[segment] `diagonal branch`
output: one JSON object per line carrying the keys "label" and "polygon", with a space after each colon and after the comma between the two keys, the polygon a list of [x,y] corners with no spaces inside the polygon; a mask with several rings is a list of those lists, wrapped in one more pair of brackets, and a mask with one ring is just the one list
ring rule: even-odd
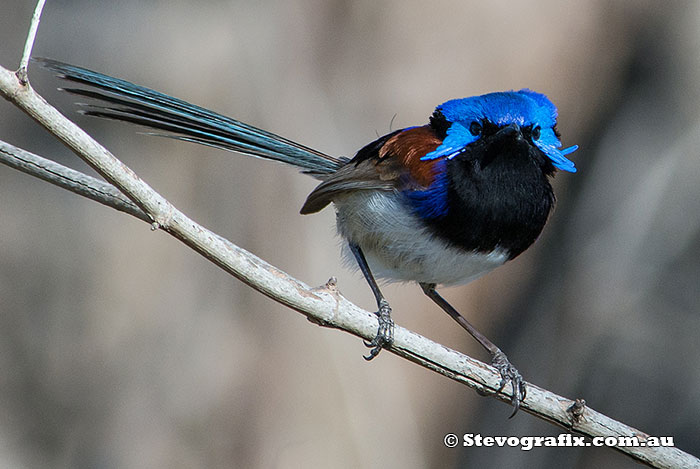
{"label": "diagonal branch", "polygon": [[[154,190],[107,150],[49,104],[31,88],[26,76],[0,67],[0,95],[25,112],[71,149],[106,179],[106,183],[5,143],[0,144],[0,162],[151,223],[154,229],[159,228],[175,237],[235,277],[274,300],[304,314],[310,321],[323,326],[339,329],[368,340],[373,338],[377,329],[377,319],[375,315],[356,306],[342,296],[331,279],[324,287],[312,288],[205,228],[190,219]],[[448,377],[480,392],[490,394],[507,403],[510,399],[507,393],[498,391],[500,376],[494,368],[397,326],[393,345],[388,351]],[[586,407],[582,400],[572,401],[528,383],[528,395],[521,405],[522,410],[567,429],[589,437],[635,437],[647,442],[648,435]],[[660,468],[685,467],[700,467],[700,460],[674,447],[650,446],[614,446],[639,461]]]}
{"label": "diagonal branch", "polygon": [[[377,328],[376,315],[359,308],[340,295],[333,280],[319,288],[312,288],[192,221],[156,193],[147,194],[160,202],[155,204],[141,201],[140,205],[157,209],[149,215],[128,199],[114,186],[4,142],[0,141],[0,162],[150,223],[152,219],[162,220],[156,226],[171,234],[225,270],[265,295],[302,313],[311,321],[320,325],[339,329],[365,339],[373,338]],[[500,375],[491,367],[396,325],[394,344],[389,351],[468,386],[481,393],[491,394],[508,403],[509,397],[504,393],[493,394],[500,383]],[[566,429],[589,437],[634,436],[645,440],[648,435],[586,407],[580,400],[573,401],[528,383],[528,395],[521,405],[523,410]],[[630,447],[615,448],[642,462],[659,468],[690,467],[700,465],[700,460],[674,447]],[[27,106],[13,87],[22,86],[12,72],[0,68],[0,93],[24,110]],[[60,129],[78,129],[66,122],[52,127],[59,129],[58,138],[63,141],[67,140]],[[32,113],[44,118],[45,107],[51,107],[45,102],[38,108],[32,108]],[[91,139],[79,130],[78,136],[72,136],[73,140]],[[93,163],[98,166],[101,162],[93,153]],[[128,179],[133,173],[127,173],[121,176]],[[55,110],[46,114],[54,115]]]}

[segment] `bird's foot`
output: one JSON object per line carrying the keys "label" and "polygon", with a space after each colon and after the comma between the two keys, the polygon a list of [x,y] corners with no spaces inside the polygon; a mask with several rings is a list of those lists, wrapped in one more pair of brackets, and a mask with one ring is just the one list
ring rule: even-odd
{"label": "bird's foot", "polygon": [[493,355],[491,365],[495,367],[500,373],[501,379],[497,392],[502,391],[507,383],[511,382],[512,392],[511,403],[514,407],[514,411],[509,418],[512,418],[518,411],[520,407],[520,403],[525,400],[526,394],[526,385],[517,369],[511,364],[504,353],[499,348]]}
{"label": "bird's foot", "polygon": [[386,300],[382,299],[379,303],[379,308],[377,312],[379,326],[376,336],[370,341],[365,340],[364,345],[371,349],[368,356],[362,356],[368,361],[376,357],[382,349],[391,345],[394,339],[394,323],[391,317],[391,308]]}

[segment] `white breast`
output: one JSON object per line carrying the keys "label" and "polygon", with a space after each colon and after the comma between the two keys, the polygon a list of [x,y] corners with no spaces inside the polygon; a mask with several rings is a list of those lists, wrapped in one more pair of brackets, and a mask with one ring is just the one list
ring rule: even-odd
{"label": "white breast", "polygon": [[[508,258],[507,252],[498,249],[490,253],[466,252],[447,243],[430,232],[424,225],[399,199],[400,194],[393,192],[358,191],[336,198],[334,202],[337,214],[337,227],[339,234],[349,241],[357,244],[362,249],[375,277],[391,281],[411,281],[444,285],[466,284],[503,264]],[[348,248],[343,252],[356,264]]]}

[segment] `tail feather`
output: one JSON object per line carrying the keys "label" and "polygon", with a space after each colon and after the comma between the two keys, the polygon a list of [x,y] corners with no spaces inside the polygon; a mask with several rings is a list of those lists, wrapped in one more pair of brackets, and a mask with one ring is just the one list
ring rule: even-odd
{"label": "tail feather", "polygon": [[83,114],[129,122],[165,132],[152,134],[237,152],[251,156],[283,162],[300,168],[309,173],[322,175],[335,172],[347,160],[333,157],[269,132],[142,86],[79,67],[48,59],[35,59],[45,67],[57,73],[66,80],[90,87],[92,89],[74,88],[63,88],[70,93],[101,101],[102,105],[88,104],[81,110]]}

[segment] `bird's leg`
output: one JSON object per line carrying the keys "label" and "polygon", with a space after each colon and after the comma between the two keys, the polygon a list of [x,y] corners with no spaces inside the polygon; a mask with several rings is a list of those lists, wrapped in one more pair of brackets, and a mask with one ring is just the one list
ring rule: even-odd
{"label": "bird's leg", "polygon": [[394,323],[391,317],[391,308],[389,304],[382,294],[370,270],[365,257],[360,247],[354,243],[349,243],[350,248],[357,261],[359,266],[373,293],[377,302],[378,310],[376,313],[379,325],[377,333],[373,340],[364,342],[367,347],[371,348],[369,355],[363,357],[368,361],[377,356],[384,347],[389,346],[393,343]]}
{"label": "bird's leg", "polygon": [[442,296],[438,294],[435,288],[435,284],[420,283],[420,285],[426,295],[430,298],[465,329],[470,334],[491,354],[492,360],[491,364],[499,371],[501,377],[501,381],[497,392],[500,392],[509,381],[512,386],[513,392],[511,400],[514,410],[510,417],[513,417],[518,411],[520,404],[526,397],[526,387],[519,372],[509,361],[504,353],[493,343],[481,333],[445,300]]}

